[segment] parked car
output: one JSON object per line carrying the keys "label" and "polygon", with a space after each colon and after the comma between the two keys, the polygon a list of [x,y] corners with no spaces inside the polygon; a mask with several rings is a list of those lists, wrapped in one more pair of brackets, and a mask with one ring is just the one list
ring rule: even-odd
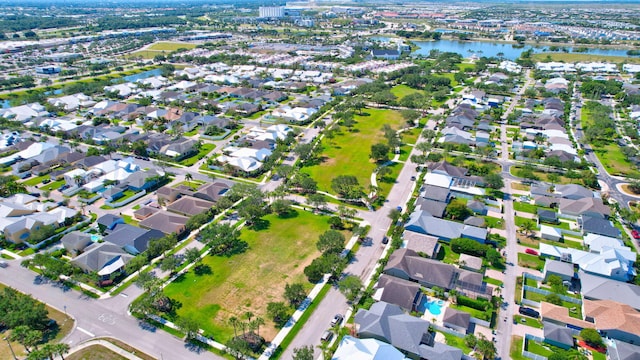
{"label": "parked car", "polygon": [[389,242],[389,240],[387,236],[384,236],[382,240],[382,244],[386,244],[385,245]]}
{"label": "parked car", "polygon": [[343,320],[343,316],[340,314],[336,314],[333,318],[331,322],[331,327],[341,324]]}
{"label": "parked car", "polygon": [[411,176],[410,180],[411,178],[411,181],[415,181],[416,180],[416,176]]}
{"label": "parked car", "polygon": [[636,230],[632,230],[631,233],[633,238],[636,239],[640,239],[640,232],[639,232]]}
{"label": "parked car", "polygon": [[531,308],[525,307],[520,307],[519,309],[519,313],[523,315],[532,317],[537,318],[540,316],[539,312]]}
{"label": "parked car", "polygon": [[7,268],[9,266],[7,262],[5,261],[0,261],[0,268]]}
{"label": "parked car", "polygon": [[528,248],[525,251],[525,253],[532,255],[538,256],[539,254],[536,250]]}
{"label": "parked car", "polygon": [[333,336],[333,332],[327,330],[322,334],[321,339],[321,341],[326,342],[330,341],[331,340]]}

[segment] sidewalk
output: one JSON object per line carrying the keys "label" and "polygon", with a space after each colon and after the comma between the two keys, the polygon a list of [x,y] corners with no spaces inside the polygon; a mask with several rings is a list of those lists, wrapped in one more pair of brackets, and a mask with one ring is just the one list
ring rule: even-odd
{"label": "sidewalk", "polygon": [[[98,339],[96,340],[90,340],[83,343],[70,349],[69,353],[66,356],[68,357],[74,353],[91,346],[98,345],[106,348],[114,352],[122,357],[126,358],[130,360],[144,360],[134,354],[127,351],[106,340]],[[59,357],[54,358],[57,359],[63,359],[65,358]]]}

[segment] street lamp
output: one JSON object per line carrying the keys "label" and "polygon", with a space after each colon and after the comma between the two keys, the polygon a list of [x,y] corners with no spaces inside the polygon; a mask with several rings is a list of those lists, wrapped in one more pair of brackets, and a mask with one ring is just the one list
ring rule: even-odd
{"label": "street lamp", "polygon": [[14,360],[18,360],[14,352],[14,350],[13,350],[9,340],[7,337],[2,338],[7,342],[8,345]]}
{"label": "street lamp", "polygon": [[64,308],[65,316],[67,316],[67,310],[66,312],[67,306],[65,305],[62,307]]}

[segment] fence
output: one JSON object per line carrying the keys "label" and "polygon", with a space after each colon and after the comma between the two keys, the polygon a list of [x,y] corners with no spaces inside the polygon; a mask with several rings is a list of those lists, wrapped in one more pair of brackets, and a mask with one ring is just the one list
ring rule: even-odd
{"label": "fence", "polygon": [[582,233],[578,231],[574,231],[563,229],[558,229],[560,230],[562,234],[568,235],[576,237],[582,237],[583,235]]}
{"label": "fence", "polygon": [[547,360],[547,357],[532,353],[528,351],[526,351],[528,341],[531,340],[543,343],[544,339],[529,334],[525,334],[525,338],[523,342],[522,354],[526,357],[531,359],[538,360]]}
{"label": "fence", "polygon": [[475,324],[480,325],[484,327],[490,328],[490,322],[473,317],[471,317],[470,320],[470,322]]}
{"label": "fence", "polygon": [[79,198],[78,200],[87,204],[91,204],[95,202],[96,201],[101,198],[101,195],[99,194],[96,195],[90,198]]}
{"label": "fence", "polygon": [[448,334],[453,335],[460,338],[464,338],[466,334],[464,334],[452,329],[432,323],[431,325],[435,330],[447,333]]}
{"label": "fence", "polygon": [[538,302],[526,299],[523,297],[521,300],[521,304],[524,305],[531,307],[540,308],[541,306],[542,305]]}
{"label": "fence", "polygon": [[[523,285],[523,292],[522,296],[524,302],[524,292],[529,291],[547,296],[547,295],[554,294],[558,295],[562,300],[568,302],[579,305],[582,305],[582,300],[571,297],[564,295],[554,293],[554,292],[527,285]],[[532,279],[538,281],[542,281],[545,279],[525,272],[523,275],[523,277],[526,284],[526,279]]]}
{"label": "fence", "polygon": [[134,195],[121,201],[117,202],[109,202],[105,201],[105,204],[114,208],[120,207],[125,205],[146,195],[146,191],[142,190]]}
{"label": "fence", "polygon": [[69,197],[73,196],[74,195],[79,192],[82,188],[77,186],[73,186],[63,191],[62,192],[63,195]]}
{"label": "fence", "polygon": [[226,129],[226,130],[223,134],[214,136],[206,135],[202,134],[201,133],[200,138],[202,138],[214,141],[221,140],[227,137],[231,132],[231,130]]}

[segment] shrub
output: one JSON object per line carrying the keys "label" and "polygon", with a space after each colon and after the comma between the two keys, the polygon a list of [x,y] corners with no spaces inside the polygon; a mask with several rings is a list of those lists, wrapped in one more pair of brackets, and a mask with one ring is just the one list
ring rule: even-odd
{"label": "shrub", "polygon": [[464,306],[475,309],[481,311],[485,311],[487,310],[489,306],[489,302],[485,300],[476,299],[476,300],[463,296],[458,295],[457,297],[457,301],[458,305]]}
{"label": "shrub", "polygon": [[452,239],[450,243],[452,251],[456,253],[461,253],[468,254],[473,256],[484,257],[487,250],[487,246],[476,241],[471,239],[463,238],[456,238]]}

